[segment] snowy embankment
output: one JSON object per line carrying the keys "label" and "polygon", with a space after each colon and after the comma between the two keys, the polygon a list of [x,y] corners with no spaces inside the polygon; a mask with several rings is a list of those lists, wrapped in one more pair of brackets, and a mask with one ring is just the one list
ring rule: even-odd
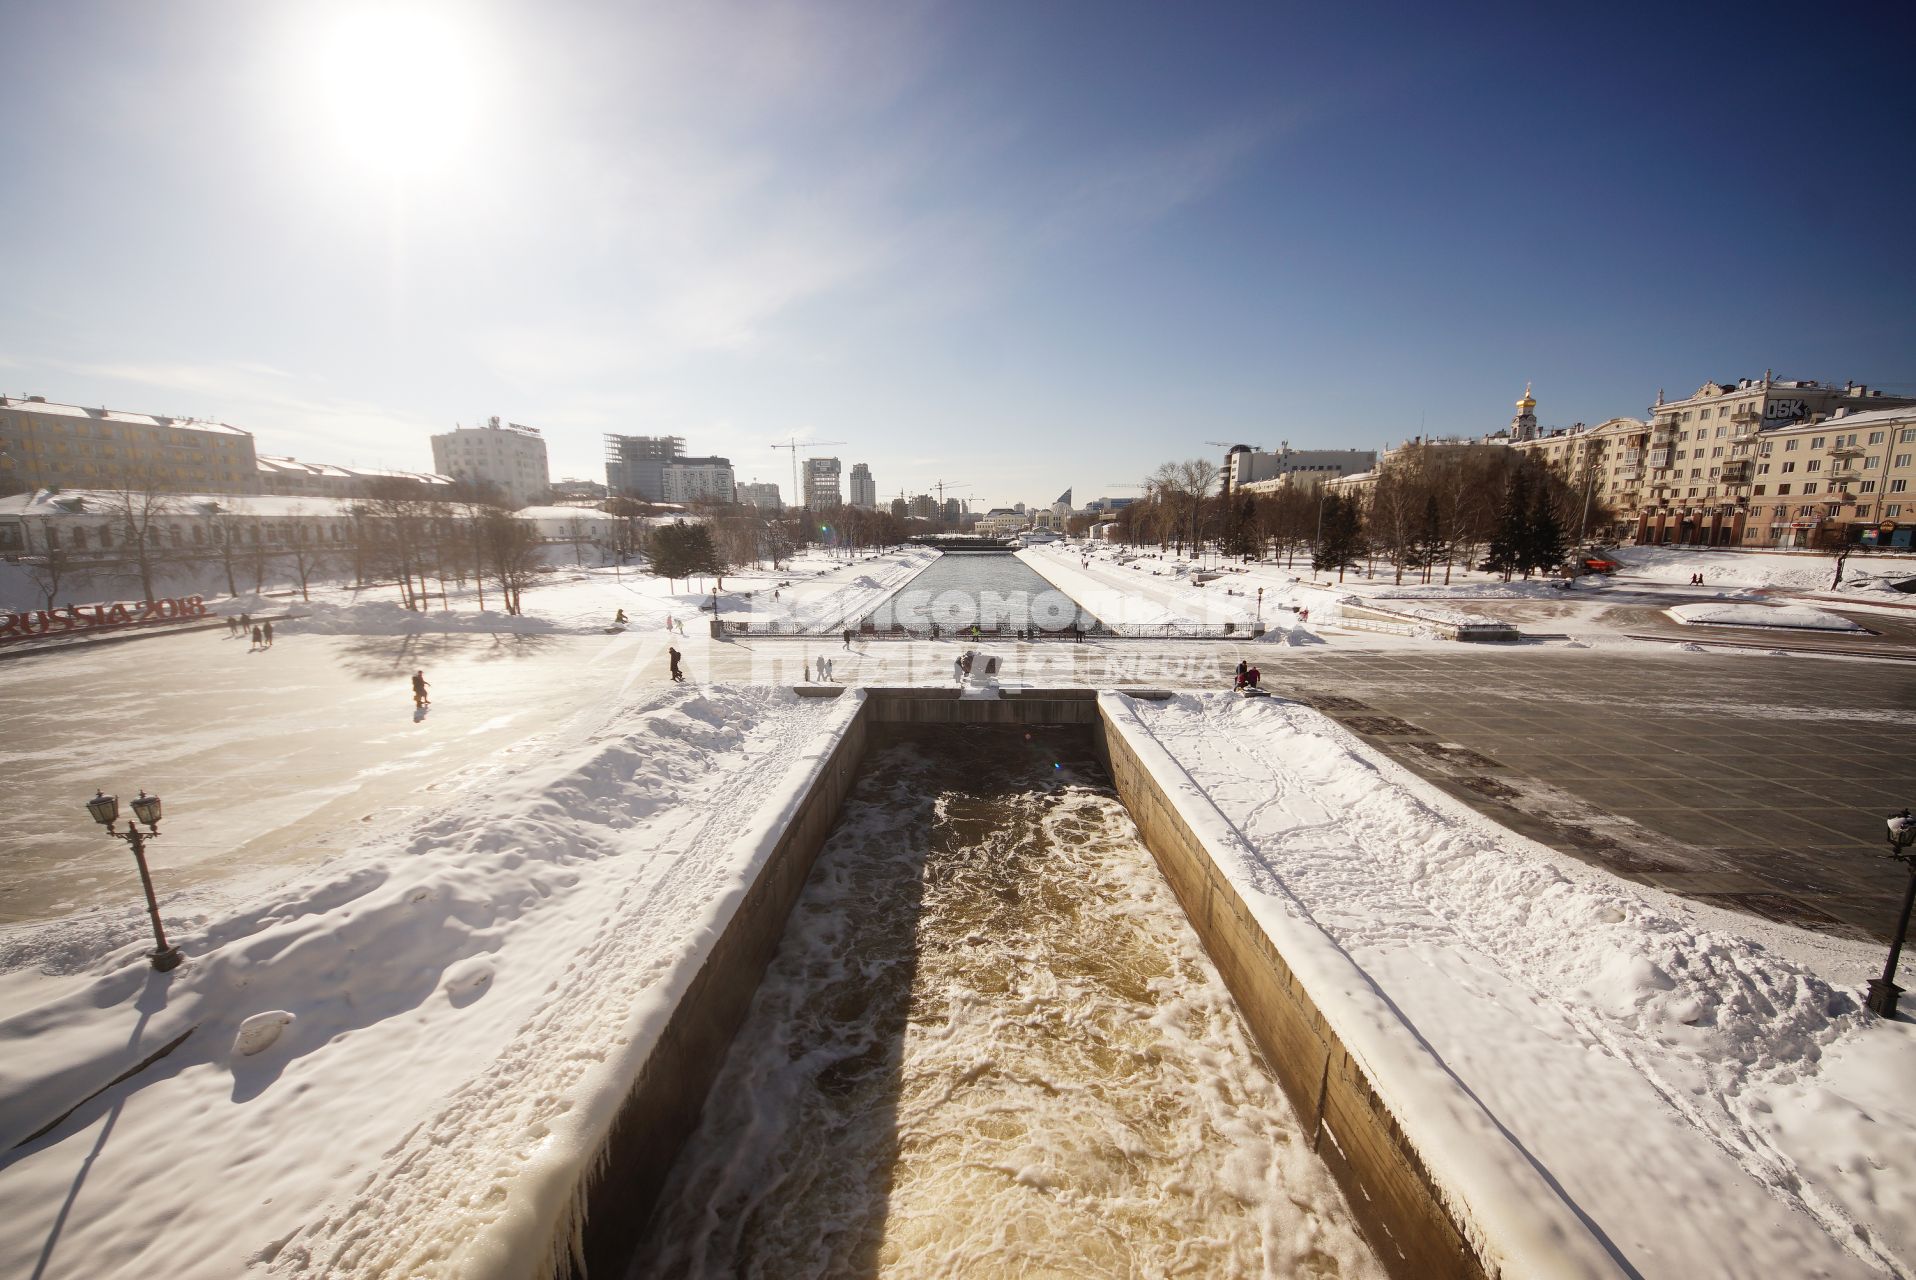
{"label": "snowy embankment", "polygon": [[[1129,702],[1136,718],[1241,834],[1249,852],[1226,870],[1249,900],[1302,911],[1359,965],[1420,1038],[1628,1264],[1644,1277],[1909,1274],[1916,1254],[1916,1108],[1905,1086],[1911,1027],[1863,1014],[1855,984],[1880,964],[1879,950],[1775,929],[1767,947],[1750,938],[1751,922],[1620,882],[1496,827],[1384,759],[1315,711],[1274,699],[1182,695],[1165,703]],[[1841,973],[1842,987],[1818,975],[1817,967]]]}
{"label": "snowy embankment", "polygon": [[1782,606],[1758,604],[1692,604],[1675,606],[1665,610],[1666,615],[1682,624],[1774,628],[1817,631],[1862,632],[1868,630],[1849,619],[1807,606]]}
{"label": "snowy embankment", "polygon": [[909,547],[872,559],[852,562],[858,572],[848,581],[840,579],[795,586],[773,602],[760,593],[754,601],[755,621],[789,622],[806,634],[833,634],[853,625],[916,577],[941,553],[926,547]]}
{"label": "snowy embankment", "polygon": [[[639,690],[576,715],[539,763],[503,762],[388,839],[351,851],[260,903],[209,911],[173,937],[189,961],[170,975],[152,973],[136,938],[94,953],[57,926],[11,936],[0,1063],[0,1275],[230,1277],[258,1265],[309,1276],[528,1276],[554,1247],[549,1233],[662,1016],[860,703],[856,693],[831,703],[801,699],[785,689]],[[171,1043],[173,1051],[116,1084],[114,1079]]]}
{"label": "snowy embankment", "polygon": [[1246,631],[1256,626],[1258,610],[1255,596],[1226,594],[1235,588],[1221,582],[1198,586],[1189,579],[1190,564],[1141,560],[1124,566],[1102,559],[1087,559],[1085,553],[1066,544],[1048,544],[1016,552],[1017,558],[1109,626],[1216,625],[1229,622]]}

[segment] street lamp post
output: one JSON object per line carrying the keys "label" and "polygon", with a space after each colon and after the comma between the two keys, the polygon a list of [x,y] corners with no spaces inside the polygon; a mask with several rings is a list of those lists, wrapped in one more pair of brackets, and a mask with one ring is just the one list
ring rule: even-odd
{"label": "street lamp post", "polygon": [[[144,854],[145,840],[158,837],[157,824],[162,815],[161,799],[142,790],[133,804],[134,820],[128,820],[126,832],[118,831],[115,826],[118,815],[117,797],[98,791],[86,807],[93,818],[107,829],[110,834],[129,843],[138,866],[157,946],[148,956],[153,968],[164,973],[182,964],[183,956],[177,948],[169,944],[165,936],[150,875]],[[143,833],[137,827],[142,822],[149,829]]]}
{"label": "street lamp post", "polygon": [[1262,599],[1264,592],[1264,588],[1258,587],[1256,597],[1256,621],[1261,632],[1261,619]]}
{"label": "street lamp post", "polygon": [[1888,857],[1904,862],[1911,873],[1883,976],[1869,982],[1868,1008],[1887,1019],[1896,1015],[1898,998],[1903,990],[1894,980],[1913,905],[1916,901],[1916,849],[1916,819],[1905,809],[1887,820],[1887,841],[1890,847]]}

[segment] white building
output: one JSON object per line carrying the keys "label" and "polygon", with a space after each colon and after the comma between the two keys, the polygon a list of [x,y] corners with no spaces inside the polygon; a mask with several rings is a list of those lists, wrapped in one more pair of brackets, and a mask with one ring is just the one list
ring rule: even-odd
{"label": "white building", "polygon": [[735,476],[730,459],[716,456],[702,457],[682,457],[662,465],[663,501],[685,504],[700,501],[734,502],[736,498]]}
{"label": "white building", "polygon": [[497,486],[511,507],[521,507],[544,500],[550,487],[546,445],[538,429],[515,424],[503,424],[496,415],[480,428],[460,428],[431,437],[435,471],[459,480]]}
{"label": "white building", "polygon": [[1262,452],[1248,446],[1237,446],[1226,457],[1224,472],[1227,492],[1246,488],[1253,492],[1269,492],[1295,484],[1314,485],[1323,481],[1372,470],[1377,464],[1377,452],[1362,450],[1293,450],[1285,441],[1277,452]]}
{"label": "white building", "polygon": [[867,464],[861,462],[853,465],[849,480],[850,506],[866,509],[874,509],[876,505],[876,493],[875,482]]}
{"label": "white building", "polygon": [[760,511],[777,513],[783,509],[779,487],[774,483],[752,482],[737,485],[738,502],[752,506]]}
{"label": "white building", "polygon": [[827,510],[843,505],[840,486],[841,465],[838,457],[806,458],[803,480],[805,505],[811,511]]}

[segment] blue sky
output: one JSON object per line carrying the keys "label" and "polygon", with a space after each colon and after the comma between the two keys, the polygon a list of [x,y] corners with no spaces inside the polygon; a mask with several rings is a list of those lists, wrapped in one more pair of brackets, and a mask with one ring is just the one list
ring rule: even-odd
{"label": "blue sky", "polygon": [[495,414],[545,430],[555,475],[599,477],[602,432],[671,433],[789,491],[786,438],[844,441],[827,451],[871,465],[883,497],[943,481],[985,505],[1120,492],[1162,460],[1220,452],[1205,441],[1375,448],[1411,435],[1494,430],[1530,380],[1546,425],[1642,413],[1660,387],[1684,395],[1705,379],[1760,375],[1852,379],[1916,393],[1916,78],[1908,74],[1915,24],[1906,5],[1592,7],[1574,16],[1547,6],[944,4],[41,3],[0,3],[0,151],[10,194],[0,205],[0,391],[119,408],[216,417],[254,430],[265,453],[425,469],[430,432]]}

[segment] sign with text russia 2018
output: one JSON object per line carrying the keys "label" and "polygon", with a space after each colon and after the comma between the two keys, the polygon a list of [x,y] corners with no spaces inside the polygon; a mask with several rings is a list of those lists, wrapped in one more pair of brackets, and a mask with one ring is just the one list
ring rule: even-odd
{"label": "sign with text russia 2018", "polygon": [[85,605],[69,604],[59,608],[0,614],[0,641],[13,640],[89,630],[124,627],[156,622],[179,621],[205,617],[209,612],[200,596],[138,602]]}

